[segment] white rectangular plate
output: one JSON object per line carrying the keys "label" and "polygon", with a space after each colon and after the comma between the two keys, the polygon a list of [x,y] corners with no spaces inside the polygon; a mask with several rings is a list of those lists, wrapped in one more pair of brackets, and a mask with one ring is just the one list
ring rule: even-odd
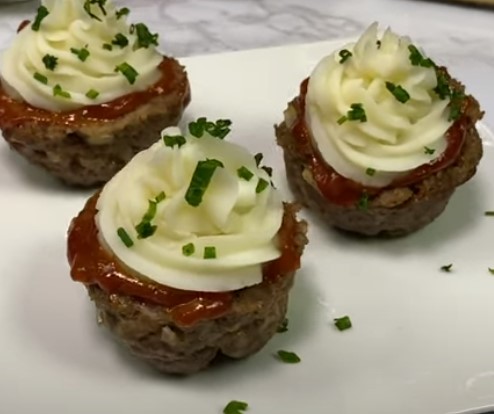
{"label": "white rectangular plate", "polygon": [[[251,414],[299,414],[303,413],[372,414],[445,414],[494,405],[494,278],[487,269],[494,266],[494,218],[484,216],[484,210],[493,210],[494,142],[485,130],[485,154],[476,177],[456,193],[442,217],[422,231],[400,240],[355,240],[318,225],[308,212],[304,212],[310,223],[310,242],[290,300],[289,332],[277,335],[262,352],[247,360],[229,363],[189,378],[177,379],[158,375],[117,347],[106,332],[96,326],[95,312],[81,285],[71,282],[65,256],[65,233],[70,220],[79,210],[88,194],[66,189],[10,151],[4,143],[0,143],[0,254],[0,406],[3,413],[124,414],[218,414],[230,399],[248,401]],[[191,79],[193,100],[183,122],[202,116],[232,118],[234,130],[230,137],[255,152],[264,151],[267,164],[275,167],[275,181],[289,200],[280,150],[275,145],[273,125],[281,120],[286,103],[297,93],[300,81],[307,76],[318,60],[339,45],[341,41],[183,59]],[[494,96],[490,72],[459,62],[454,70],[471,89],[481,91],[483,96]],[[272,355],[279,349],[293,350],[303,359],[299,365],[280,364]],[[342,333],[333,327],[333,318],[350,314],[354,327]],[[440,266],[453,263],[452,273],[440,272]]]}

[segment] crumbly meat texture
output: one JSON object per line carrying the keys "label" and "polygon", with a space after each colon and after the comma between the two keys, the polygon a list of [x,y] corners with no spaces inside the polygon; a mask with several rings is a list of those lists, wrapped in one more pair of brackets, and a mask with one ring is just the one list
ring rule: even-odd
{"label": "crumbly meat texture", "polygon": [[[323,220],[331,226],[347,231],[367,236],[403,236],[419,230],[434,220],[443,212],[456,188],[467,181],[475,174],[477,166],[483,154],[482,143],[474,124],[483,116],[477,101],[469,95],[470,103],[467,114],[469,121],[465,142],[460,155],[454,163],[421,181],[409,186],[387,189],[370,199],[367,209],[362,209],[357,206],[343,206],[329,201],[320,193],[312,176],[306,155],[297,151],[296,139],[285,121],[275,127],[278,144],[283,148],[288,183],[298,202],[318,213]],[[288,108],[285,112],[286,119],[295,113],[300,114],[300,108],[297,98],[288,104]],[[457,81],[452,80],[456,89],[464,89]]]}
{"label": "crumbly meat texture", "polygon": [[[137,298],[106,292],[94,284],[86,286],[90,296],[97,308],[98,322],[108,328],[120,342],[127,346],[134,354],[164,373],[177,374],[192,374],[205,368],[222,356],[237,359],[244,358],[257,352],[273,337],[286,316],[289,292],[293,284],[295,271],[281,275],[275,280],[236,291],[231,308],[218,318],[202,320],[191,326],[182,326],[173,320],[170,310],[158,305],[145,302]],[[293,241],[297,252],[301,255],[308,241],[306,236],[307,226],[306,221],[299,221]],[[290,204],[286,204],[290,214],[295,214],[298,208]]]}
{"label": "crumbly meat texture", "polygon": [[190,88],[185,70],[177,61],[173,60],[174,84],[169,94],[157,96],[142,104],[133,111],[114,120],[67,125],[38,122],[35,118],[21,125],[7,122],[2,131],[4,137],[11,147],[32,163],[43,168],[69,185],[83,187],[94,187],[105,183],[117,172],[137,153],[147,148],[159,139],[161,131],[168,126],[177,125],[190,99]]}

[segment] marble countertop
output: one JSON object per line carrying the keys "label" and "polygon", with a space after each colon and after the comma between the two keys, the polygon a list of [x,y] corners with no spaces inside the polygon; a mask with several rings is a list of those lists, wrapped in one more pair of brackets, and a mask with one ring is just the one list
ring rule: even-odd
{"label": "marble countertop", "polygon": [[[418,0],[335,0],[331,1],[317,0],[233,0],[115,0],[132,8],[132,19],[145,21],[151,28],[160,33],[164,46],[170,54],[181,57],[289,44],[312,42],[356,35],[373,21],[378,21],[385,25],[391,25],[397,32],[409,34],[417,42],[447,57],[462,57],[494,65],[494,33],[491,28],[494,16],[494,10],[457,6]],[[0,44],[6,44],[14,33],[19,21],[31,17],[40,0],[34,0],[0,6]]]}
{"label": "marble countertop", "polygon": [[[167,54],[179,57],[191,56],[282,45],[308,43],[358,35],[373,21],[378,21],[384,26],[390,25],[397,33],[410,35],[416,44],[423,46],[436,61],[448,66],[454,75],[459,75],[474,68],[479,77],[489,79],[494,69],[494,32],[491,27],[494,20],[494,9],[485,9],[419,0],[308,0],[302,2],[297,0],[113,0],[132,9],[131,21],[145,21],[151,29],[160,33],[161,43]],[[20,21],[32,17],[40,0],[31,0],[16,3],[0,4],[0,49],[9,44]],[[492,89],[476,82],[470,90],[484,106],[492,107]],[[492,117],[485,120],[490,124],[494,124]]]}

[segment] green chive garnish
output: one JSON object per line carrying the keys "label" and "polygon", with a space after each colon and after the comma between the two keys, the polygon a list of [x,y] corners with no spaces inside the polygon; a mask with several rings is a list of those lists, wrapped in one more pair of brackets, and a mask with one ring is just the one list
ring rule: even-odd
{"label": "green chive garnish", "polygon": [[223,414],[241,414],[248,409],[248,405],[246,402],[233,400],[227,404],[223,410]]}
{"label": "green chive garnish", "polygon": [[488,268],[488,271],[492,274],[494,275],[494,268]]}
{"label": "green chive garnish", "polygon": [[413,45],[409,45],[408,48],[410,52],[409,58],[412,65],[417,66],[425,67],[426,68],[433,67],[435,66],[434,62],[430,59],[429,58],[425,58],[417,48]]}
{"label": "green chive garnish", "polygon": [[214,259],[217,257],[216,254],[216,248],[213,246],[206,246],[204,249],[204,256],[203,254],[204,259]]}
{"label": "green chive garnish", "polygon": [[47,69],[53,71],[56,67],[58,63],[58,58],[52,55],[48,54],[46,54],[42,59],[42,61]]}
{"label": "green chive garnish", "polygon": [[352,56],[352,54],[349,50],[345,49],[344,49],[339,52],[340,59],[339,63],[342,64]]}
{"label": "green chive garnish", "polygon": [[119,19],[124,16],[125,16],[129,15],[130,11],[129,8],[125,7],[122,8],[116,11],[116,18]]}
{"label": "green chive garnish", "polygon": [[139,74],[132,66],[125,62],[115,67],[115,72],[121,72],[126,78],[130,84],[134,84],[136,79],[137,78]]}
{"label": "green chive garnish", "polygon": [[244,166],[238,168],[237,171],[238,176],[242,179],[248,181],[250,181],[254,175],[251,171]]}
{"label": "green chive garnish", "polygon": [[347,114],[338,119],[337,122],[340,125],[347,121],[355,121],[366,122],[367,120],[366,114],[362,104],[360,103],[354,103],[349,107],[351,108],[347,113]]}
{"label": "green chive garnish", "polygon": [[165,146],[169,147],[173,147],[177,145],[179,148],[186,143],[186,140],[184,136],[178,135],[174,136],[166,135],[162,137],[164,138],[163,139]]}
{"label": "green chive garnish", "polygon": [[386,82],[385,84],[387,89],[396,99],[398,101],[401,103],[405,103],[410,99],[410,95],[409,94],[402,86],[393,84],[392,82]]}
{"label": "green chive garnish", "polygon": [[365,191],[361,196],[357,204],[357,208],[364,211],[368,210],[369,206],[369,197],[367,193]]}
{"label": "green chive garnish", "polygon": [[262,178],[260,178],[257,184],[256,189],[256,193],[258,194],[265,190],[269,185],[269,182],[265,180]]}
{"label": "green chive garnish", "polygon": [[36,72],[33,74],[33,78],[39,82],[46,85],[48,84],[48,79],[47,77],[43,75],[38,72]]}
{"label": "green chive garnish", "polygon": [[98,97],[100,93],[97,91],[93,89],[91,89],[86,93],[86,97],[88,97],[90,99],[94,100]]}
{"label": "green chive garnish", "polygon": [[195,247],[193,243],[189,243],[183,246],[182,247],[182,252],[184,256],[189,256],[193,255],[195,251]]}
{"label": "green chive garnish", "polygon": [[135,29],[137,37],[137,44],[139,48],[147,48],[151,45],[158,46],[158,33],[152,34],[146,25],[142,23],[135,24]]}
{"label": "green chive garnish", "polygon": [[486,216],[494,216],[494,211],[485,211],[484,214]]}
{"label": "green chive garnish", "polygon": [[158,203],[159,203],[165,200],[166,199],[166,195],[164,191],[160,192],[155,198],[155,202]]}
{"label": "green chive garnish", "polygon": [[372,168],[367,168],[366,170],[366,174],[369,176],[374,176],[376,172],[376,170]]}
{"label": "green chive garnish", "polygon": [[459,91],[452,91],[451,95],[450,108],[450,113],[448,119],[448,121],[455,121],[461,116],[462,112],[463,103],[465,96],[463,92]]}
{"label": "green chive garnish", "polygon": [[53,96],[57,96],[61,97],[65,99],[69,99],[71,98],[71,94],[68,92],[62,89],[62,87],[58,84],[53,87]]}
{"label": "green chive garnish", "polygon": [[38,7],[34,22],[32,23],[31,27],[33,31],[39,31],[42,20],[47,17],[49,13],[48,9],[44,6],[39,6],[41,7]]}
{"label": "green chive garnish", "polygon": [[205,117],[201,117],[194,122],[189,123],[189,131],[194,137],[199,138],[203,136],[205,132],[209,133],[211,136],[216,137],[222,139],[230,132],[231,120],[225,119],[220,119],[215,122],[209,121]]}
{"label": "green chive garnish", "polygon": [[453,265],[454,264],[450,264],[442,266],[441,267],[440,269],[445,272],[451,272]]}
{"label": "green chive garnish", "polygon": [[285,318],[278,327],[277,329],[277,333],[283,333],[288,331],[288,322],[289,322],[287,318]]}
{"label": "green chive garnish", "polygon": [[131,238],[124,228],[123,227],[119,227],[117,231],[117,234],[125,246],[129,248],[133,246],[134,244],[133,240]]}
{"label": "green chive garnish", "polygon": [[112,45],[108,43],[105,43],[102,45],[103,49],[110,51],[112,51],[113,47]]}
{"label": "green chive garnish", "polygon": [[112,45],[118,46],[121,48],[122,48],[126,47],[129,43],[129,42],[128,38],[121,33],[117,33],[114,38],[111,42]]}
{"label": "green chive garnish", "polygon": [[210,159],[203,161],[199,161],[196,167],[185,195],[185,199],[191,206],[196,207],[201,203],[204,195],[216,169],[220,167],[224,167],[220,161],[215,159]]}
{"label": "green chive garnish", "polygon": [[70,48],[71,53],[72,53],[77,56],[78,59],[83,62],[90,56],[90,54],[89,50],[85,47],[84,48],[78,49],[74,48]]}
{"label": "green chive garnish", "polygon": [[95,4],[96,5],[98,6],[102,13],[102,14],[106,16],[106,10],[104,6],[107,0],[85,0],[84,6],[83,7],[87,14],[92,18],[101,22],[102,20],[96,15],[91,11],[91,6]]}
{"label": "green chive garnish", "polygon": [[334,320],[334,324],[340,332],[351,328],[352,327],[352,323],[350,317],[348,316],[342,316],[344,317],[336,318]]}
{"label": "green chive garnish", "polygon": [[377,48],[380,49],[382,44],[381,40],[377,40],[376,43]]}
{"label": "green chive garnish", "polygon": [[435,149],[427,147],[426,145],[424,148],[424,153],[428,155],[431,155],[435,153]]}
{"label": "green chive garnish", "polygon": [[437,71],[436,70],[437,85],[434,89],[434,91],[438,96],[439,98],[443,100],[451,96],[452,93],[450,85],[448,80],[444,73]]}
{"label": "green chive garnish", "polygon": [[140,239],[144,239],[150,237],[154,234],[157,229],[157,225],[152,225],[150,221],[142,221],[137,225],[136,224],[135,229],[138,235],[139,240]]}
{"label": "green chive garnish", "polygon": [[300,358],[296,353],[283,350],[279,350],[277,353],[277,357],[283,362],[292,364],[301,362]]}

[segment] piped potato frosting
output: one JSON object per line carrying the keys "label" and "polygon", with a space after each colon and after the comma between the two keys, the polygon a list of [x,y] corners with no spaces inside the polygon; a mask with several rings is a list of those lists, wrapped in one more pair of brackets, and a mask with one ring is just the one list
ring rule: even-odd
{"label": "piped potato frosting", "polygon": [[277,234],[283,219],[283,204],[278,193],[271,185],[270,169],[260,166],[261,155],[254,156],[241,146],[223,139],[229,131],[229,121],[221,120],[214,123],[202,118],[189,125],[189,131],[183,132],[175,127],[165,129],[159,142],[134,157],[103,189],[98,200],[96,222],[102,243],[123,263],[145,278],[170,287],[192,291],[218,292],[235,290],[261,283],[263,279],[262,264],[279,258],[281,253],[277,243]]}
{"label": "piped potato frosting", "polygon": [[128,8],[117,9],[111,1],[103,0],[43,0],[34,19],[20,30],[10,47],[1,56],[0,76],[3,88],[14,98],[22,100],[37,108],[58,112],[78,109],[90,105],[100,105],[130,93],[145,90],[156,82],[161,76],[159,66],[163,58],[156,49],[158,42],[158,34],[152,34],[143,23],[128,25],[127,20]]}
{"label": "piped potato frosting", "polygon": [[357,42],[349,44],[325,58],[316,66],[309,80],[306,102],[306,119],[314,144],[325,161],[340,175],[365,186],[382,187],[422,165],[433,162],[441,157],[447,146],[446,133],[454,121],[454,117],[449,90],[435,64],[406,37],[400,37],[388,28],[380,38],[377,23],[370,26]]}

